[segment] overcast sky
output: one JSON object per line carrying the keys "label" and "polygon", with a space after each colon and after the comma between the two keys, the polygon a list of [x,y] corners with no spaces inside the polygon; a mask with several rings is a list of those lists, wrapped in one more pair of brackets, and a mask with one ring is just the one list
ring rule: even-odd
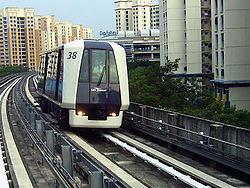
{"label": "overcast sky", "polygon": [[[51,15],[55,15],[55,19],[61,21],[71,21],[73,25],[81,24],[85,27],[91,27],[93,30],[93,37],[98,38],[99,36],[99,32],[109,30],[115,30],[115,17],[114,4],[114,0],[0,0],[0,9],[8,7],[16,7],[20,8],[29,7],[34,8],[36,15],[40,15],[44,16]],[[159,0],[153,0],[154,5],[159,2]]]}

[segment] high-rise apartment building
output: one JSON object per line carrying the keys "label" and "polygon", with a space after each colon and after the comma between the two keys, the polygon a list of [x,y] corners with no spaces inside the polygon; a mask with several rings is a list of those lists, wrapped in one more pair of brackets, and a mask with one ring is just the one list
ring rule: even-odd
{"label": "high-rise apartment building", "polygon": [[[212,71],[211,39],[211,7],[210,0],[160,0],[160,14],[161,46],[161,64],[165,64],[169,60],[173,61],[176,59],[180,59],[179,64],[179,68],[176,73],[188,75],[193,76],[193,75],[200,76],[209,75]],[[204,79],[205,84],[206,79]]]}
{"label": "high-rise apartment building", "polygon": [[72,39],[75,40],[82,40],[83,38],[83,30],[82,25],[76,25],[72,26]]}
{"label": "high-rise apartment building", "polygon": [[212,25],[213,57],[213,69],[215,77],[213,83],[214,83],[217,100],[222,100],[226,106],[235,106],[239,109],[246,109],[250,110],[250,52],[250,21],[249,17],[250,13],[250,4],[249,0],[240,0],[236,1],[232,0],[212,0]]}
{"label": "high-rise apartment building", "polygon": [[152,5],[151,8],[151,28],[154,29],[158,29],[160,28],[160,24],[159,11],[159,4],[157,5]]}
{"label": "high-rise apartment building", "polygon": [[41,42],[42,44],[41,29],[41,17],[40,15],[36,15],[34,16],[35,20],[35,36],[36,40],[35,47],[36,51],[36,65],[35,70],[38,70],[39,68],[39,63],[37,63],[38,62],[40,62],[40,55],[39,55],[42,50],[42,46]]}
{"label": "high-rise apartment building", "polygon": [[38,70],[39,62],[40,62],[39,53],[43,51],[51,49],[72,41],[75,40],[92,39],[92,28],[82,28],[82,25],[72,26],[71,22],[63,22],[55,21],[54,16],[46,16],[34,15],[34,8],[22,8],[8,7],[0,11],[0,63],[8,65],[23,65],[28,67],[32,70]]}
{"label": "high-rise apartment building", "polygon": [[116,30],[117,32],[122,31],[134,31],[134,33],[138,35],[140,30],[155,29],[159,29],[159,5],[152,5],[152,0],[122,0],[124,1],[118,0],[120,1],[115,1],[116,23]]}
{"label": "high-rise apartment building", "polygon": [[132,14],[133,16],[132,9],[132,0],[125,0],[123,1],[115,1],[115,5],[116,19],[116,31],[132,31],[133,29]]}
{"label": "high-rise apartment building", "polygon": [[90,28],[82,28],[82,25],[76,25],[72,26],[72,39],[75,40],[91,39],[92,39],[92,29]]}
{"label": "high-rise apartment building", "polygon": [[62,21],[56,21],[55,24],[55,26],[56,46],[60,46],[64,44],[68,43],[72,41],[72,23],[68,21],[60,22]]}
{"label": "high-rise apartment building", "polygon": [[83,28],[83,39],[92,39],[92,28]]}
{"label": "high-rise apartment building", "polygon": [[35,23],[34,10],[33,8],[24,8],[24,9],[12,7],[8,7],[0,11],[0,60],[1,64],[12,65],[23,65],[28,67],[32,70],[35,70],[37,66],[36,64],[37,60],[36,45]]}
{"label": "high-rise apartment building", "polygon": [[133,22],[133,29],[136,34],[138,34],[140,30],[152,29],[151,28],[151,10],[152,0],[143,0],[145,1],[137,0],[133,0],[132,4]]}
{"label": "high-rise apartment building", "polygon": [[68,43],[75,40],[92,39],[92,29],[90,28],[82,28],[82,25],[74,25],[73,27],[71,22],[63,22],[57,21],[55,22],[56,38],[56,46],[60,46],[64,44]]}
{"label": "high-rise apartment building", "polygon": [[56,37],[55,26],[55,22],[54,15],[50,15],[52,16],[43,16],[41,19],[41,43],[42,51],[48,50],[56,47]]}

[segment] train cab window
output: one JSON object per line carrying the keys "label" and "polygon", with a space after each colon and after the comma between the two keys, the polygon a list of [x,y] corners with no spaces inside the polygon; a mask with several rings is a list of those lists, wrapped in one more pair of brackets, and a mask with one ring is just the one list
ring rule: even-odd
{"label": "train cab window", "polygon": [[91,82],[96,83],[106,83],[106,51],[104,50],[91,50],[92,64],[91,70],[92,74],[91,75]]}
{"label": "train cab window", "polygon": [[82,58],[82,63],[80,73],[80,82],[88,82],[88,76],[89,78],[88,73],[88,58],[89,60],[88,50],[84,50],[84,54]]}
{"label": "train cab window", "polygon": [[113,51],[109,51],[109,55],[110,67],[110,83],[114,83],[115,84],[119,83],[118,78],[117,69],[115,61],[115,59]]}

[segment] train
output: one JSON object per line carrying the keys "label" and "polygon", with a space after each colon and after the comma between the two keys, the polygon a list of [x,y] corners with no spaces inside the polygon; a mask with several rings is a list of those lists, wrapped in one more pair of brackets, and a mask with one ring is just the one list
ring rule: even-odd
{"label": "train", "polygon": [[82,40],[80,41],[74,41],[44,52],[40,54],[40,62],[38,74],[38,82],[37,86],[38,100],[42,112],[49,113],[58,120],[59,127],[65,129],[69,127],[78,128],[119,128],[122,123],[123,112],[129,108],[129,93],[127,67],[125,49],[121,46],[113,42],[90,40]]}

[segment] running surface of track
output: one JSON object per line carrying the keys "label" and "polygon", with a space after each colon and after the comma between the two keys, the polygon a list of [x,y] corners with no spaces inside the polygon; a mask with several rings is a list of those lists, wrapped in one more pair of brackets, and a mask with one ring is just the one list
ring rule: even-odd
{"label": "running surface of track", "polygon": [[[22,78],[16,78],[18,79],[11,79],[10,83],[9,81],[5,82],[7,87],[4,91],[2,91],[0,99],[1,99],[1,116],[2,130],[2,134],[4,138],[5,147],[7,148],[9,161],[9,167],[11,171],[12,180],[15,179],[15,180],[12,185],[16,185],[20,187],[33,187],[27,172],[23,163],[20,155],[14,140],[14,138],[11,131],[8,119],[7,110],[7,102],[8,94],[9,96],[11,90],[17,83]],[[5,180],[0,182],[2,187],[6,186]],[[3,180],[2,177],[0,178]],[[3,174],[3,172],[0,173]]]}

